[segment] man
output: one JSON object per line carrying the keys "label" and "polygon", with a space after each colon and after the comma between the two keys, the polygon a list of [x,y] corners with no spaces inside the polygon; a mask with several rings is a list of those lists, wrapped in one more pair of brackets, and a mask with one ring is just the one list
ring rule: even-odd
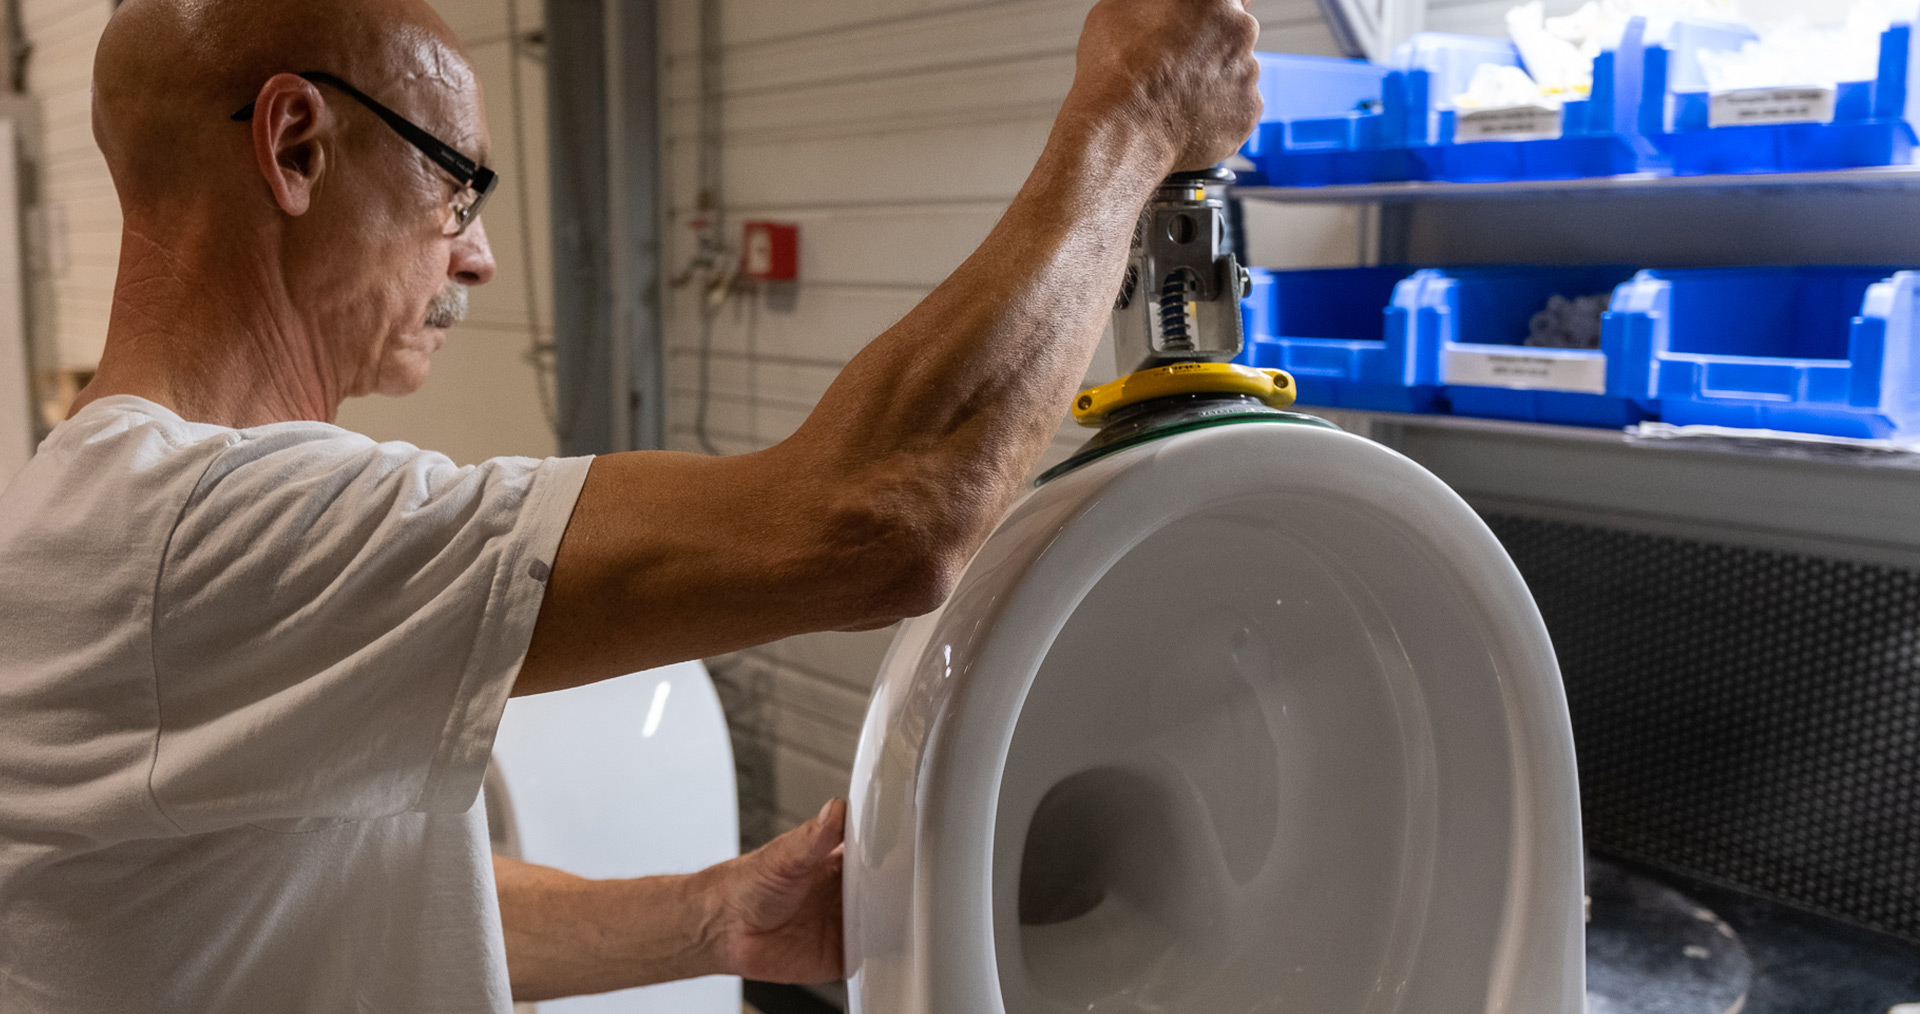
{"label": "man", "polygon": [[840,803],[761,851],[693,876],[602,883],[488,856],[477,792],[504,701],[816,630],[877,627],[934,608],[1020,488],[1089,362],[1119,281],[1137,209],[1167,172],[1210,165],[1230,152],[1257,120],[1252,20],[1238,0],[1102,0],[1085,24],[1075,81],[1034,174],[983,247],[925,302],[856,357],[797,434],[767,451],[727,459],[651,452],[568,460],[503,459],[468,468],[402,444],[379,445],[329,425],[342,398],[417,389],[465,294],[495,271],[477,209],[490,185],[481,101],[466,56],[421,0],[127,0],[97,54],[94,123],[126,215],[122,260],[106,350],[96,379],[0,503],[0,1011],[476,1011],[509,1003],[721,971],[797,982],[838,976]]}

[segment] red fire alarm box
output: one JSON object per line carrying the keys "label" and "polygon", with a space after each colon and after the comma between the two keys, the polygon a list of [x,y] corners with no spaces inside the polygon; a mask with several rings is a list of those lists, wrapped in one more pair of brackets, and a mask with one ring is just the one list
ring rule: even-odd
{"label": "red fire alarm box", "polygon": [[748,221],[743,224],[742,263],[742,274],[746,279],[758,281],[792,281],[797,279],[798,263],[798,225],[761,221]]}

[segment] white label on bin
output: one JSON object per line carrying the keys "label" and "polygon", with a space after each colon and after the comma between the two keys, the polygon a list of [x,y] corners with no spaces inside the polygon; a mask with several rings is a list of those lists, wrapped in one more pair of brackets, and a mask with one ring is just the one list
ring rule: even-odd
{"label": "white label on bin", "polygon": [[1457,114],[1454,135],[1456,144],[1483,141],[1509,141],[1559,138],[1563,132],[1563,113],[1561,109],[1538,106],[1518,106],[1503,108],[1461,111]]}
{"label": "white label on bin", "polygon": [[1709,94],[1709,127],[1798,123],[1831,123],[1835,115],[1836,89],[1829,87],[1780,87],[1722,91]]}
{"label": "white label on bin", "polygon": [[1606,364],[1604,354],[1595,353],[1561,356],[1453,348],[1446,350],[1443,362],[1443,383],[1450,385],[1554,390],[1606,394]]}

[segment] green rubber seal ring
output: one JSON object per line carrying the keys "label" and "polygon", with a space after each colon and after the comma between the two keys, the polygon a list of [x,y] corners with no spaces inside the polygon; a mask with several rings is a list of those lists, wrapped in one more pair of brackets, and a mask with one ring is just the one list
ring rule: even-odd
{"label": "green rubber seal ring", "polygon": [[[1223,426],[1250,423],[1276,423],[1339,430],[1334,424],[1314,416],[1272,409],[1252,403],[1245,407],[1219,405],[1211,407],[1197,406],[1183,398],[1185,403],[1161,407],[1153,415],[1159,418],[1137,416],[1105,427],[1085,446],[1065,461],[1043,472],[1033,483],[1036,488],[1090,463],[1132,447],[1173,436]],[[1120,436],[1119,430],[1133,430]],[[1196,415],[1196,407],[1205,413]]]}

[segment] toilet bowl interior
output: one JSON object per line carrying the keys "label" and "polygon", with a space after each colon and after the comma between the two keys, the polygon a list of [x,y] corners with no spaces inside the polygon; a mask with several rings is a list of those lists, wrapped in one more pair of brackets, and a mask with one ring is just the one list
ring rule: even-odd
{"label": "toilet bowl interior", "polygon": [[1410,1011],[1486,991],[1499,935],[1512,839],[1514,773],[1490,629],[1457,577],[1403,524],[1343,501],[1279,494],[1208,506],[1152,532],[1111,567],[1068,618],[1035,676],[1015,727],[1000,784],[993,843],[994,945],[1007,1012]]}

